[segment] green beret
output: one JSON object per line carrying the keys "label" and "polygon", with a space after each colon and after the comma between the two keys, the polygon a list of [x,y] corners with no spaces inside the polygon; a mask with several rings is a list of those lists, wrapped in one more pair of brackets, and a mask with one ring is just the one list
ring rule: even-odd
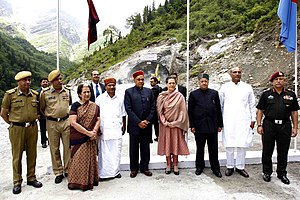
{"label": "green beret", "polygon": [[60,75],[60,71],[58,70],[54,70],[50,72],[48,76],[48,80],[51,82]]}
{"label": "green beret", "polygon": [[32,75],[30,71],[20,71],[22,72],[18,72],[15,77],[15,80],[18,81],[23,79],[27,77],[31,77]]}
{"label": "green beret", "polygon": [[200,80],[202,78],[207,78],[205,79],[209,80],[209,75],[204,73],[202,73],[198,75],[198,80]]}

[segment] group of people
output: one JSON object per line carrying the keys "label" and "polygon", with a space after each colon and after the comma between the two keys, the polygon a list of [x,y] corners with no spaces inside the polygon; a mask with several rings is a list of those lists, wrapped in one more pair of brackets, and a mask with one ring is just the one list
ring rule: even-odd
{"label": "group of people", "polygon": [[[158,81],[156,77],[150,77],[151,89],[144,86],[145,77],[143,71],[139,70],[133,73],[134,86],[126,89],[124,97],[116,94],[116,79],[111,77],[104,79],[104,84],[99,82],[99,71],[91,72],[92,80],[90,84],[83,83],[77,86],[78,101],[72,103],[71,93],[69,88],[63,85],[60,70],[54,70],[50,72],[47,79],[41,79],[41,90],[37,92],[30,88],[32,74],[28,71],[22,71],[16,74],[15,79],[19,85],[15,88],[6,91],[2,102],[1,115],[5,122],[9,124],[9,136],[12,148],[13,178],[13,193],[18,195],[21,191],[22,177],[22,168],[21,163],[23,150],[27,155],[27,184],[37,188],[42,187],[42,183],[37,180],[35,174],[37,141],[38,133],[37,120],[40,120],[41,139],[42,147],[46,149],[48,140],[50,149],[53,172],[56,176],[54,182],[59,185],[66,176],[68,179],[68,189],[88,190],[98,185],[98,181],[109,180],[115,178],[121,178],[120,169],[122,138],[126,131],[126,126],[129,134],[130,177],[135,178],[140,172],[147,176],[152,176],[149,166],[150,158],[150,143],[152,143],[152,123],[154,127],[158,144],[157,154],[166,157],[166,166],[165,173],[169,174],[173,171],[175,175],[179,175],[178,155],[189,155],[189,150],[185,138],[185,134],[190,128],[195,137],[197,149],[195,163],[196,167],[195,174],[200,175],[205,168],[204,155],[204,149],[207,141],[210,166],[214,176],[222,177],[218,156],[218,133],[222,132],[222,140],[226,150],[227,162],[225,176],[231,176],[235,171],[245,177],[250,177],[245,168],[246,147],[251,146],[254,126],[257,120],[257,132],[262,135],[263,147],[262,151],[263,179],[267,182],[271,181],[272,167],[272,156],[275,144],[277,145],[277,176],[285,185],[290,183],[286,172],[288,151],[291,138],[297,135],[299,107],[295,93],[285,88],[286,78],[282,72],[275,72],[269,80],[274,85],[270,90],[264,91],[255,109],[255,98],[252,87],[241,80],[241,70],[238,66],[229,70],[231,81],[222,85],[219,91],[208,88],[209,82],[209,75],[204,73],[198,75],[199,88],[190,93],[187,106],[186,100],[187,92],[185,87],[178,85],[177,73],[171,74],[166,80],[166,86],[163,90],[157,85]],[[60,141],[63,145],[63,160],[60,152]],[[236,149],[236,159],[233,158]],[[45,133],[47,129],[48,139]]]}

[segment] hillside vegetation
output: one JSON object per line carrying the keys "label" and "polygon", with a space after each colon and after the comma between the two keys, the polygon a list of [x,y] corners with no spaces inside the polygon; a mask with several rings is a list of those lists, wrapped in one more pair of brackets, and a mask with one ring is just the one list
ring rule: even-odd
{"label": "hillside vegetation", "polygon": [[186,4],[186,0],[166,0],[164,5],[159,5],[156,9],[155,5],[145,7],[143,13],[130,16],[127,20],[127,25],[131,27],[131,32],[125,37],[120,37],[115,40],[108,41],[105,48],[100,48],[90,56],[83,59],[83,62],[70,68],[68,71],[68,80],[78,77],[83,74],[89,74],[93,69],[97,69],[101,72],[106,70],[111,66],[125,59],[132,54],[137,51],[150,45],[152,45],[169,38],[176,38],[178,42],[186,42],[186,29],[187,25],[186,12],[187,9]]}
{"label": "hillside vegetation", "polygon": [[[28,70],[32,72],[33,78],[32,83],[32,87],[36,89],[39,87],[39,80],[43,77],[47,77],[50,71],[56,68],[56,55],[40,52],[27,41],[18,37],[14,38],[0,31],[0,95],[0,99],[1,103],[5,91],[16,86],[16,82],[14,79],[16,73],[23,70]],[[73,64],[65,59],[61,59],[60,62],[62,72]]]}

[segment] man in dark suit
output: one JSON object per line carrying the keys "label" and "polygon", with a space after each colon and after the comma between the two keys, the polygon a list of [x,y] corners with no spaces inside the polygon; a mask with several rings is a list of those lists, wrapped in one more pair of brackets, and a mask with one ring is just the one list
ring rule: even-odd
{"label": "man in dark suit", "polygon": [[90,86],[91,86],[91,95],[90,100],[94,102],[95,102],[95,100],[98,96],[106,91],[104,84],[100,83],[99,80],[99,72],[95,70],[91,73],[92,79]]}
{"label": "man in dark suit", "polygon": [[[130,154],[130,171],[131,169],[130,177],[134,179],[137,175],[139,168],[141,173],[143,173],[147,176],[152,176],[152,172],[150,172],[148,167],[150,159],[150,142],[152,142],[152,127],[151,123],[155,109],[155,102],[153,92],[148,88],[143,87],[144,85],[144,72],[140,70],[133,73],[134,82],[136,86],[126,89],[125,94],[124,103],[126,111],[128,115],[128,122],[127,129],[130,136],[129,146]],[[141,153],[141,159],[139,164],[139,148]]]}
{"label": "man in dark suit", "polygon": [[218,132],[222,131],[223,124],[222,115],[219,97],[218,92],[212,89],[208,88],[209,74],[199,74],[198,79],[200,88],[191,92],[189,97],[188,106],[188,111],[190,123],[191,131],[194,133],[196,142],[197,149],[196,154],[196,169],[195,174],[200,175],[205,167],[204,156],[204,149],[206,141],[208,145],[209,158],[211,169],[216,176],[220,178],[222,175],[220,171],[220,165],[218,159]]}
{"label": "man in dark suit", "polygon": [[[157,76],[156,78],[155,76],[150,78],[150,84],[152,88],[151,89],[154,95],[155,103],[156,104],[159,93],[162,92],[162,88],[158,85],[158,81]],[[153,140],[158,141],[159,131],[159,127],[158,116],[155,108],[155,112],[153,118],[153,122],[156,138]]]}
{"label": "man in dark suit", "polygon": [[[187,92],[187,88],[181,85],[177,84],[176,87],[177,92],[178,90],[184,97],[186,101]],[[177,73],[174,72],[170,74],[169,77],[175,78],[176,82],[177,83],[178,83],[178,77]],[[167,91],[167,87],[166,87],[162,89],[164,90],[162,91]]]}

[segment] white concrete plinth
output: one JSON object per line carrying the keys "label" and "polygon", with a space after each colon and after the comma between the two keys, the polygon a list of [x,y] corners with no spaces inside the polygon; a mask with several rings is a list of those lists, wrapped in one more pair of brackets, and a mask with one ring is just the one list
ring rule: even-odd
{"label": "white concrete plinth", "polygon": [[[188,156],[179,156],[179,168],[195,168],[195,154],[192,154]],[[164,169],[166,166],[166,161],[164,156],[151,156],[150,164],[149,165],[149,169]],[[247,151],[246,156],[246,164],[260,164],[261,162],[261,151]],[[293,162],[300,161],[300,151],[291,149],[290,148],[288,158],[288,162]],[[130,170],[129,161],[129,157],[122,157],[121,161],[121,165],[120,167],[122,171],[126,171]],[[226,164],[226,154],[225,152],[221,152],[220,154],[219,152],[219,161],[221,166],[225,166]],[[206,153],[205,158],[205,163],[206,167],[210,167],[209,163],[208,156]],[[277,161],[277,154],[275,149],[273,156],[273,162],[276,163]]]}

